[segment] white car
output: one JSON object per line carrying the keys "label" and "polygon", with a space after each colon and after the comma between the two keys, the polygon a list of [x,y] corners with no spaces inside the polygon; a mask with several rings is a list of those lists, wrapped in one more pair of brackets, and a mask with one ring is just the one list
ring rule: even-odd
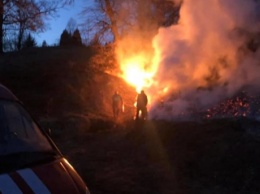
{"label": "white car", "polygon": [[32,118],[23,106],[23,105],[11,91],[4,86],[0,84],[0,194],[51,194],[86,194],[90,193],[83,180],[75,170],[63,156],[48,135]]}

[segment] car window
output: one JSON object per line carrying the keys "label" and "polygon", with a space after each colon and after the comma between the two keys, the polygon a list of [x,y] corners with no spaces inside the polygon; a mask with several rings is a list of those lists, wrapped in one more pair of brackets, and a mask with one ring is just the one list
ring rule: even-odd
{"label": "car window", "polygon": [[25,152],[44,151],[51,150],[52,148],[48,140],[43,134],[37,125],[24,108],[17,102],[0,100],[0,155],[4,155],[9,154],[20,152]]}

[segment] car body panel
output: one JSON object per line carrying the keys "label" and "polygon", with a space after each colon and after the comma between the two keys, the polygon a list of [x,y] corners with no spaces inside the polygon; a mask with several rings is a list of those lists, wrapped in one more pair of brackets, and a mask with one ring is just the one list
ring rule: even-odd
{"label": "car body panel", "polygon": [[4,85],[0,84],[0,98],[3,99],[17,101],[19,101],[17,97],[6,87]]}
{"label": "car body panel", "polygon": [[[62,193],[65,194],[75,194],[86,193],[86,187],[83,181],[77,174],[74,168],[70,165],[66,159],[62,158],[46,164],[33,166],[35,167],[22,169],[6,174],[0,174],[0,194],[17,194],[24,193],[28,194],[32,193],[51,194],[49,193],[58,194]],[[77,179],[73,178],[72,174],[77,177]]]}
{"label": "car body panel", "polygon": [[19,99],[7,88],[0,83],[0,168],[0,194],[35,194],[33,193],[42,194],[88,194],[90,193],[86,185],[80,176],[61,153],[55,144],[45,131],[37,124],[23,106]]}

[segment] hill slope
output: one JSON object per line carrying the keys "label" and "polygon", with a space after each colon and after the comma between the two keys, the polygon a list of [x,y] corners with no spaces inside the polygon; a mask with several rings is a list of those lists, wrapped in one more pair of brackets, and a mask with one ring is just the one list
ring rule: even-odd
{"label": "hill slope", "polygon": [[38,117],[53,117],[62,116],[70,114],[79,115],[95,115],[107,118],[111,117],[111,98],[115,90],[118,90],[122,95],[126,104],[126,115],[131,116],[136,93],[133,88],[119,78],[94,68],[90,62],[95,52],[90,48],[50,48],[38,48],[12,53],[8,53],[0,58],[0,82],[10,88],[21,100],[29,109],[32,113]]}
{"label": "hill slope", "polygon": [[[90,48],[76,48],[72,49],[52,48],[40,48],[16,53],[8,53],[0,58],[0,82],[6,85],[17,95],[30,111],[44,126],[52,128],[52,136],[57,145],[85,180],[92,194],[119,194],[123,193],[136,194],[144,193],[155,194],[228,194],[232,193],[249,194],[259,193],[260,155],[259,147],[260,127],[259,122],[248,120],[208,120],[202,123],[190,122],[170,122],[158,121],[136,122],[132,120],[134,108],[135,90],[121,79],[117,77],[95,68],[90,64],[90,60],[94,53]],[[120,123],[113,123],[111,117],[111,97],[115,90],[119,90],[123,97],[126,104],[126,111]]]}

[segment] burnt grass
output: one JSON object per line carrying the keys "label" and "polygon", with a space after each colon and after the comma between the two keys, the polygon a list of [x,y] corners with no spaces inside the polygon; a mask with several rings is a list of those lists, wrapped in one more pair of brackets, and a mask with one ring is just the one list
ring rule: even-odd
{"label": "burnt grass", "polygon": [[71,133],[69,128],[63,132],[59,131],[53,131],[53,138],[56,143],[63,153],[83,178],[90,190],[92,194],[123,194],[121,193],[138,194],[144,193],[153,194],[224,194],[237,193],[250,194],[259,193],[260,189],[259,181],[260,179],[260,149],[259,151],[260,142],[256,134],[248,133],[252,129],[260,131],[260,126],[258,122],[244,119],[238,120],[226,119],[201,122],[181,122],[147,121],[140,123],[134,121],[130,121],[119,125],[115,125],[111,122],[96,122],[85,131],[80,131],[76,133]]}
{"label": "burnt grass", "polygon": [[[123,80],[91,67],[91,58],[94,54],[91,48],[77,49],[49,48],[38,48],[34,50],[27,50],[16,53],[8,53],[0,58],[0,81],[14,92],[41,125],[52,129],[51,137],[68,160],[75,168],[83,178],[92,194],[255,194],[260,192],[260,126],[258,122],[247,119],[232,119],[210,120],[197,122],[157,121],[148,120],[142,123],[131,120],[133,111],[133,105],[136,94],[134,89],[128,86]],[[112,94],[117,89],[124,96],[126,110],[119,123],[114,123],[111,119],[111,107],[110,102]]]}

